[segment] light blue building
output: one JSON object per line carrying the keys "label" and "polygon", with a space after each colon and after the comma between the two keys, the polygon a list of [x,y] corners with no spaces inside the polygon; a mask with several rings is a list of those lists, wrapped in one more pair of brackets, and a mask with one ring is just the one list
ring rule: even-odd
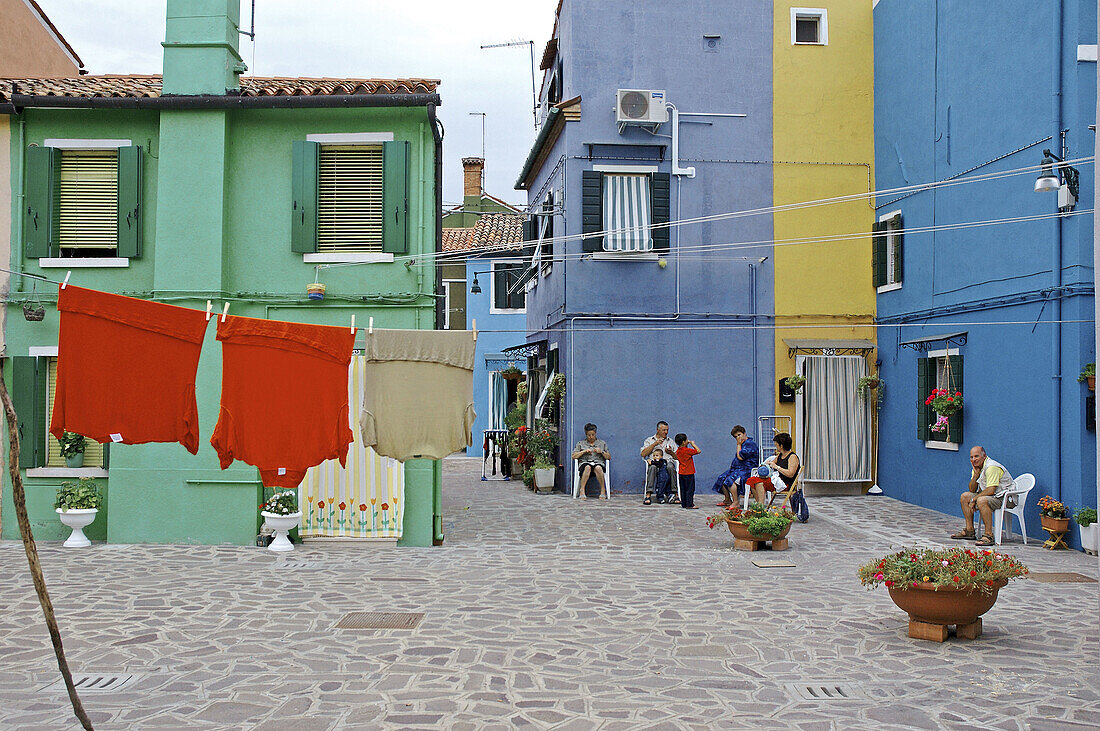
{"label": "light blue building", "polygon": [[[887,384],[880,415],[879,484],[888,495],[956,515],[969,476],[968,449],[980,444],[1013,474],[1034,473],[1038,484],[1026,501],[1028,534],[1041,537],[1036,501],[1046,493],[1073,507],[1096,504],[1095,394],[1076,379],[1086,363],[1094,362],[1093,164],[1078,164],[1079,176],[1054,166],[1053,192],[1035,193],[1038,169],[1006,173],[1042,163],[1045,149],[1064,160],[1091,156],[1095,143],[1097,6],[1092,0],[1006,1],[995,8],[965,0],[880,0],[874,8],[876,187],[879,191],[933,181],[950,181],[958,185],[881,194],[877,201],[876,275],[881,373]],[[931,389],[939,387],[964,393],[964,409],[943,434],[930,430],[936,419],[923,402]],[[1024,216],[1032,220],[1003,223]]]}

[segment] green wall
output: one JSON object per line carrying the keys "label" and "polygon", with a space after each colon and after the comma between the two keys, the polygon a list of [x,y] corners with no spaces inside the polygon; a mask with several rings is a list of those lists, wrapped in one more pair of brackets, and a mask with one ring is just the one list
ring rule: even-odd
{"label": "green wall", "polygon": [[[371,316],[379,328],[433,329],[434,325],[434,271],[431,257],[408,268],[401,262],[330,268],[320,273],[328,288],[324,302],[306,300],[304,287],[315,278],[314,266],[290,249],[291,141],[322,133],[387,132],[410,143],[409,254],[435,251],[434,143],[425,109],[216,110],[163,112],[79,110],[26,110],[24,144],[40,144],[47,138],[129,139],[145,148],[143,195],[143,255],[124,269],[73,269],[73,284],[204,309],[207,299],[230,302],[233,315],[345,326],[355,313],[357,324],[365,326]],[[223,472],[208,441],[216,422],[220,397],[221,355],[212,327],[204,344],[196,384],[201,438],[199,455],[191,456],[181,445],[113,445],[106,489],[111,501],[87,535],[116,542],[251,543],[257,533],[262,490],[256,469],[239,461]],[[27,323],[19,311],[31,288],[21,277],[13,277],[4,336],[8,355],[26,355],[31,347],[57,345],[56,289],[37,288],[48,309],[45,322]],[[440,470],[428,460],[406,463],[405,545],[427,546],[432,544],[432,504],[440,488]],[[26,480],[32,518],[40,537],[65,537],[51,507],[58,478]],[[65,270],[45,269],[22,257],[18,196],[13,195],[12,267],[58,279]],[[3,496],[3,538],[18,537],[7,478]],[[12,124],[12,191],[22,190],[19,137]]]}

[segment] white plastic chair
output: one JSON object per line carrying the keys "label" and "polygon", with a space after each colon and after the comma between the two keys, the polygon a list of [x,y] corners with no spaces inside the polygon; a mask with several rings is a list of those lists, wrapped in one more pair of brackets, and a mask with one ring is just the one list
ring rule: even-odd
{"label": "white plastic chair", "polygon": [[[578,460],[572,460],[573,478],[573,499],[579,498],[581,493],[585,486],[580,484],[580,473],[578,467]],[[610,459],[607,459],[604,468],[604,477],[607,500],[610,501],[611,484],[610,479]],[[590,480],[596,478],[593,472],[589,477]]]}
{"label": "white plastic chair", "polygon": [[[1030,472],[1015,478],[1015,487],[1004,494],[1002,507],[994,512],[994,539],[996,545],[1001,545],[1002,533],[1002,524],[1006,535],[1011,537],[1011,517],[1005,522],[1005,514],[1015,515],[1019,523],[1024,546],[1027,544],[1026,528],[1024,514],[1024,509],[1027,495],[1035,487],[1035,477]],[[1010,496],[1016,503],[1015,507],[1008,508]]]}
{"label": "white plastic chair", "polygon": [[[678,477],[678,461],[674,456],[670,459],[666,454],[665,459],[671,464],[673,472],[672,480],[673,480],[676,494],[678,502],[682,499]],[[643,486],[643,499],[644,495],[646,480],[646,475],[648,471],[648,460],[643,458],[645,469],[642,482]]]}

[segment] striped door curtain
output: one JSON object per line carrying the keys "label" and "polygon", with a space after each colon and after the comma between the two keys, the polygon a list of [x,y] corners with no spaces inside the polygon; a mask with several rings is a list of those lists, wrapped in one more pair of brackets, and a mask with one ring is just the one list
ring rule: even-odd
{"label": "striped door curtain", "polygon": [[650,182],[648,174],[603,174],[603,229],[608,232],[604,238],[606,251],[645,252],[652,250],[652,240],[650,234]]}
{"label": "striped door curtain", "polygon": [[804,362],[805,388],[803,397],[805,412],[801,459],[804,465],[802,479],[809,481],[838,482],[858,482],[871,480],[871,405],[858,395],[858,380],[867,374],[867,364],[865,358],[854,356],[807,356]]}
{"label": "striped door curtain", "polygon": [[[349,419],[354,439],[348,450],[345,468],[336,460],[329,460],[308,470],[299,488],[299,501],[302,511],[300,534],[304,537],[377,538],[400,538],[402,534],[404,503],[404,470],[401,462],[379,455],[362,443],[357,409],[352,407]],[[364,391],[365,356],[354,356],[349,367],[349,403],[355,406],[362,403]]]}

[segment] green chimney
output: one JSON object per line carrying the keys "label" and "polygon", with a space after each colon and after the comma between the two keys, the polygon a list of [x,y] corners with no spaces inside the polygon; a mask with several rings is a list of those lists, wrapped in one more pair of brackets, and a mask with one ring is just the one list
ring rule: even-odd
{"label": "green chimney", "polygon": [[163,70],[163,93],[181,95],[224,94],[229,90],[239,90],[239,76],[246,68],[238,51],[240,11],[240,0],[167,0],[166,38],[162,45],[164,49]]}

